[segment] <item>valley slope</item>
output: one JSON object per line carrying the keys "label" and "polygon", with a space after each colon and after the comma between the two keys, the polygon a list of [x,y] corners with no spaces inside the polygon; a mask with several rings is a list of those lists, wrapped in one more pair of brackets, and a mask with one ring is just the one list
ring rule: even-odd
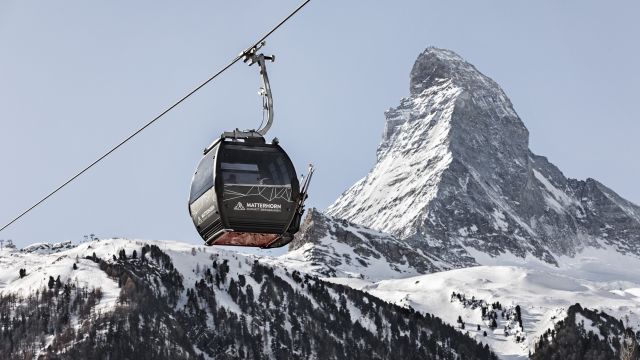
{"label": "valley slope", "polygon": [[3,249],[0,254],[0,358],[15,359],[133,359],[389,359],[398,356],[409,359],[496,359],[489,348],[460,333],[434,316],[394,305],[359,290],[322,280],[286,267],[274,267],[256,257],[215,248],[198,247],[181,242],[116,239],[103,239],[79,244],[38,244],[21,250]]}

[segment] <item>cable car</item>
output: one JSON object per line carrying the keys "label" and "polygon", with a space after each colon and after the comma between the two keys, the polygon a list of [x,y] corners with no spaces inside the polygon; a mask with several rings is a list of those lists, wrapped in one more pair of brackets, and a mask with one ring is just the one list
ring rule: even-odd
{"label": "cable car", "polygon": [[274,57],[269,57],[256,53],[263,43],[244,53],[244,61],[251,65],[258,62],[263,85],[262,92],[264,109],[267,114],[267,122],[260,130],[254,130],[225,132],[206,149],[192,180],[189,201],[189,211],[197,230],[207,245],[226,245],[268,248],[280,247],[289,243],[299,228],[310,181],[314,170],[311,165],[302,185],[299,183],[294,165],[287,154],[275,139],[270,143],[266,142],[264,136],[273,123],[273,107],[272,96],[266,69],[266,60],[274,61]]}

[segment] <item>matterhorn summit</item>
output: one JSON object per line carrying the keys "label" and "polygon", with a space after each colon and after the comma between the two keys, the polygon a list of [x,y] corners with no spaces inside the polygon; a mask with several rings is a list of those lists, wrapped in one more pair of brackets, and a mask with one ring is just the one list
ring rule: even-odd
{"label": "matterhorn summit", "polygon": [[640,255],[640,208],[592,178],[584,181],[566,178],[561,171],[544,157],[533,154],[529,148],[529,133],[507,96],[497,83],[452,51],[430,47],[418,56],[410,75],[410,95],[400,101],[400,105],[385,112],[386,121],[382,140],[377,151],[377,162],[369,174],[343,193],[326,211],[329,215],[391,235],[420,249],[441,264],[456,268],[477,264],[478,252],[494,256],[508,253],[523,258],[529,255],[551,264],[557,264],[559,255],[573,256],[587,247],[610,248],[618,252]]}

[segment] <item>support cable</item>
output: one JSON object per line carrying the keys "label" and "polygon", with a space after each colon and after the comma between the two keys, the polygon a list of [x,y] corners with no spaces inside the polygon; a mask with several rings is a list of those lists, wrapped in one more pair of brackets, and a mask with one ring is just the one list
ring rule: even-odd
{"label": "support cable", "polygon": [[286,17],[251,46],[236,57],[224,67],[167,108],[154,118],[108,151],[93,162],[71,177],[61,185],[55,189],[17,216],[0,228],[0,233],[44,202],[110,155],[123,145],[131,140],[136,136],[153,124],[194,94],[219,76],[243,58],[244,55],[262,43],[292,17],[312,0],[306,0]]}

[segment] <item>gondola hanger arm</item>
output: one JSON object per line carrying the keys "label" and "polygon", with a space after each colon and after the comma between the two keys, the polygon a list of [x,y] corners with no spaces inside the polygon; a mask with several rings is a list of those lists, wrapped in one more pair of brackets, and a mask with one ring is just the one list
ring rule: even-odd
{"label": "gondola hanger arm", "polygon": [[275,55],[267,56],[259,52],[261,48],[265,46],[265,41],[263,41],[246,50],[239,55],[245,63],[251,66],[254,64],[259,64],[259,73],[261,77],[261,87],[260,94],[263,98],[263,103],[264,109],[267,113],[267,120],[262,127],[256,130],[255,129],[242,131],[238,129],[228,132],[224,132],[221,137],[226,138],[242,139],[253,138],[259,138],[264,137],[271,127],[273,123],[274,113],[272,92],[267,71],[266,62],[268,61],[275,62]]}

